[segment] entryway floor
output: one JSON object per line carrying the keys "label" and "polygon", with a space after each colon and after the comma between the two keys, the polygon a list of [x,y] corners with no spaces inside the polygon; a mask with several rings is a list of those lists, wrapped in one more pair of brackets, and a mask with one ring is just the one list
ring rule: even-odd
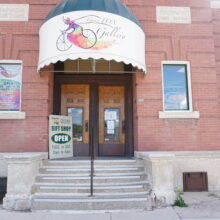
{"label": "entryway floor", "polygon": [[[113,156],[111,157],[97,157],[93,159],[96,160],[131,160],[136,158],[133,157],[125,157],[117,156]],[[63,159],[64,161],[71,160],[69,161],[74,160],[91,160],[91,158],[89,157],[72,157],[68,158],[54,159],[50,159],[51,161],[58,160],[62,161]]]}

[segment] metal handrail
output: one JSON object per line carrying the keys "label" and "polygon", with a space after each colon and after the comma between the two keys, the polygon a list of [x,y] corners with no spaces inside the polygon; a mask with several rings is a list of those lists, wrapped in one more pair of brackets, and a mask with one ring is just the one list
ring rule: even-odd
{"label": "metal handrail", "polygon": [[93,184],[94,172],[94,129],[92,126],[90,137],[90,155],[91,153],[90,157],[91,161],[90,172],[90,197],[93,197],[94,195],[94,188]]}

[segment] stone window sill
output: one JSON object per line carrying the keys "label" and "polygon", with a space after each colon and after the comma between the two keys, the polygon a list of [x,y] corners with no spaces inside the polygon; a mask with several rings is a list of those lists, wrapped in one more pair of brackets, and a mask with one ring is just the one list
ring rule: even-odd
{"label": "stone window sill", "polygon": [[25,119],[26,117],[26,116],[25,112],[16,112],[11,111],[7,112],[0,112],[0,119]]}
{"label": "stone window sill", "polygon": [[180,119],[178,118],[182,119],[180,118],[185,119],[198,119],[200,118],[200,114],[199,111],[185,112],[161,112],[163,111],[159,112],[159,118],[162,119],[176,119],[174,118]]}

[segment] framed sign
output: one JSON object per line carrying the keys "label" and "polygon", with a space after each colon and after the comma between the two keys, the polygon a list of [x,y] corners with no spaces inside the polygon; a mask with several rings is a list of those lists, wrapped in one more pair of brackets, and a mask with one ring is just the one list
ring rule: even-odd
{"label": "framed sign", "polygon": [[16,60],[12,61],[8,60],[0,60],[0,111],[20,111],[21,109],[21,95],[22,75],[22,62]]}
{"label": "framed sign", "polygon": [[72,132],[72,117],[70,116],[50,115],[49,120],[49,159],[53,159],[64,158],[73,157],[73,151]]}

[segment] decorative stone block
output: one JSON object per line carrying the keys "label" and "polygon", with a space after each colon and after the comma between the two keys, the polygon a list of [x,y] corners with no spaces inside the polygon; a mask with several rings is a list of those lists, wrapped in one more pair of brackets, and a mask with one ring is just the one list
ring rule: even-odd
{"label": "decorative stone block", "polygon": [[187,24],[191,24],[191,11],[189,7],[175,7],[161,6],[157,6],[156,8],[156,12],[157,22],[160,23],[178,23]]}
{"label": "decorative stone block", "polygon": [[0,4],[0,21],[28,21],[29,13],[29,5],[27,4]]}
{"label": "decorative stone block", "polygon": [[3,200],[3,207],[8,210],[29,210],[31,203],[31,188],[33,184],[38,171],[43,159],[47,158],[47,153],[13,153],[11,154],[6,154],[4,157],[6,161],[8,166],[7,187],[7,192],[6,196]]}

